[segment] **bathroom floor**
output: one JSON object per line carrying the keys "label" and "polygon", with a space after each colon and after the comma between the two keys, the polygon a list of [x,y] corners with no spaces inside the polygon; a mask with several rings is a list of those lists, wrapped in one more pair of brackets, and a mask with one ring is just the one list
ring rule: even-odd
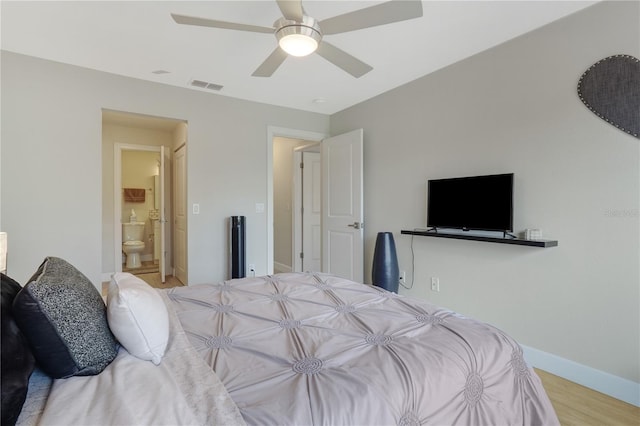
{"label": "bathroom floor", "polygon": [[138,275],[150,273],[159,272],[159,265],[152,261],[143,261],[141,267],[137,268],[130,269],[125,266],[127,265],[123,263],[122,268],[122,272],[128,272],[135,275]]}

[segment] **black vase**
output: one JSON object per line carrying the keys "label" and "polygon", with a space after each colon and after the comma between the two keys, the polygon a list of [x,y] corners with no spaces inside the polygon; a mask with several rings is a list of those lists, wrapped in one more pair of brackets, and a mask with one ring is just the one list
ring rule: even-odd
{"label": "black vase", "polygon": [[377,236],[373,259],[372,274],[372,280],[374,285],[396,293],[398,292],[399,278],[399,269],[395,244],[392,232],[379,232]]}

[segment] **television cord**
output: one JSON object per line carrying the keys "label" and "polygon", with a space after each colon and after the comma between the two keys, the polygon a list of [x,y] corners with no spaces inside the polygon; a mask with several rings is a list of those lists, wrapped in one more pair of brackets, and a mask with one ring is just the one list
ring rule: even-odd
{"label": "television cord", "polygon": [[411,256],[412,260],[411,265],[412,263],[411,278],[411,285],[409,286],[404,285],[399,279],[399,283],[403,288],[407,289],[411,289],[414,286],[415,258],[413,243],[414,239],[414,235],[412,235],[411,238]]}

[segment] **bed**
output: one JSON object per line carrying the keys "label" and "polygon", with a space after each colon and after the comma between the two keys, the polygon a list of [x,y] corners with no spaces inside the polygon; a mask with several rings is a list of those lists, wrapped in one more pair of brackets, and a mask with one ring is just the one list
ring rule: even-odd
{"label": "bed", "polygon": [[[525,362],[521,347],[501,330],[423,301],[402,296],[374,287],[319,273],[291,273],[160,290],[151,289],[133,276],[121,275],[113,278],[139,291],[134,304],[143,310],[154,304],[166,318],[167,340],[164,349],[140,356],[140,349],[118,336],[117,354],[100,373],[52,379],[37,367],[29,382],[28,394],[17,424],[190,424],[315,425],[558,425],[558,420],[537,375]],[[145,332],[145,339],[153,341],[158,315],[146,311],[144,317],[153,319]],[[107,325],[116,330],[119,326],[110,316],[107,308]],[[113,306],[111,291],[118,285],[111,281],[109,301]]]}

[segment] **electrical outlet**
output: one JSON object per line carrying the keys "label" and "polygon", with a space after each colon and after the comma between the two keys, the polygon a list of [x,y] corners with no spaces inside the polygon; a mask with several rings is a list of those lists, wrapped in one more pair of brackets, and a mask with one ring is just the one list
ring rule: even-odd
{"label": "electrical outlet", "polygon": [[250,264],[248,265],[249,275],[251,277],[255,277],[255,266],[254,264]]}
{"label": "electrical outlet", "polygon": [[438,277],[431,277],[431,290],[437,292],[441,291],[440,290],[440,286],[439,279]]}
{"label": "electrical outlet", "polygon": [[406,272],[404,271],[400,271],[400,275],[399,280],[400,284],[405,285],[406,283]]}

